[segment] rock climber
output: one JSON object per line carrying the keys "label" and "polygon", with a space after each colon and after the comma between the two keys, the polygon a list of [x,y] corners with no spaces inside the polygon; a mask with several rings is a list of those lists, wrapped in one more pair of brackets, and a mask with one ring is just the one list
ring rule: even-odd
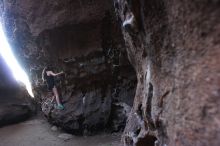
{"label": "rock climber", "polygon": [[56,87],[54,77],[60,75],[64,73],[63,71],[62,71],[58,73],[54,73],[52,67],[48,66],[44,68],[42,72],[42,78],[45,83],[45,80],[49,91],[52,91],[54,95],[52,95],[56,97],[56,100],[57,104],[56,108],[59,109],[64,109],[64,106],[61,104],[57,88]]}

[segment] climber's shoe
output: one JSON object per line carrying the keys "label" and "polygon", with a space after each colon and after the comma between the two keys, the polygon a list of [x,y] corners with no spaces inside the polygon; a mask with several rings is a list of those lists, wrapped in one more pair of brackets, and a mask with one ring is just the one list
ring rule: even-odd
{"label": "climber's shoe", "polygon": [[65,107],[61,104],[58,104],[56,108],[60,110],[63,110],[64,108]]}

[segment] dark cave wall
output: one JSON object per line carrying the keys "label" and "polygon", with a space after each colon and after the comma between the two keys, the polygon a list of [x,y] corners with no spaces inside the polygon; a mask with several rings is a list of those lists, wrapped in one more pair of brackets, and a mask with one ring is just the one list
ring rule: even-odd
{"label": "dark cave wall", "polygon": [[127,48],[129,59],[136,71],[138,80],[136,93],[133,108],[126,125],[123,138],[124,144],[130,146],[154,145],[163,146],[167,145],[172,146],[197,146],[219,145],[219,122],[220,116],[219,112],[220,96],[219,88],[220,78],[219,58],[220,54],[220,22],[219,24],[220,1],[173,1],[151,0],[147,1],[141,0],[123,0],[119,1],[114,1],[115,10],[120,19],[122,25],[133,15],[134,19],[123,28],[123,33]]}
{"label": "dark cave wall", "polygon": [[[9,39],[10,43],[14,49],[15,53],[26,68],[34,70],[39,68],[39,64],[42,64],[49,60],[47,53],[47,50],[50,50],[50,55],[54,53],[57,54],[65,52],[68,54],[71,49],[71,46],[75,48],[72,49],[80,49],[84,48],[84,51],[89,50],[88,46],[83,46],[89,44],[95,49],[101,48],[97,43],[99,42],[100,36],[99,22],[105,17],[105,12],[110,10],[111,4],[111,0],[103,1],[99,0],[91,1],[72,1],[68,0],[60,1],[30,1],[26,0],[6,1],[1,0],[1,15],[3,24],[6,28],[5,30]],[[41,44],[36,40],[42,39],[46,39],[43,41],[51,41],[44,38],[39,38],[42,36],[47,37],[46,32],[51,31],[50,35],[56,34],[56,36],[50,38],[55,48],[61,47],[56,51],[52,51],[54,48],[42,48]],[[68,36],[67,28],[71,30],[72,36]],[[66,36],[72,39],[65,43]],[[62,44],[56,42],[60,42],[69,44],[69,47]],[[65,38],[60,36],[59,32],[64,33]],[[49,44],[43,44],[43,47],[46,45],[51,45]],[[68,49],[64,51],[59,51],[64,49]],[[34,62],[40,62],[37,64]],[[81,53],[80,55],[85,54]],[[76,45],[75,47],[72,45]]]}
{"label": "dark cave wall", "polygon": [[[31,78],[36,100],[42,103],[42,109],[45,115],[51,123],[60,126],[65,130],[72,133],[89,135],[105,129],[112,131],[118,131],[124,128],[127,117],[132,105],[135,92],[136,82],[136,78],[134,70],[127,59],[124,43],[120,28],[113,13],[112,1],[102,1],[98,0],[92,1],[71,1],[67,0],[63,1],[33,1],[19,0],[17,1],[0,1],[3,8],[2,18],[6,31],[7,35],[16,55]],[[63,70],[66,74],[58,77],[56,81],[62,101],[65,107],[64,111],[57,110],[51,102],[51,95],[47,93],[46,85],[42,82],[41,73],[45,65],[52,64],[55,72]]]}
{"label": "dark cave wall", "polygon": [[100,31],[101,26],[100,25],[101,21],[97,21],[99,22],[94,23],[71,25],[63,26],[50,30],[46,30],[41,33],[38,37],[37,41],[38,47],[43,49],[47,51],[47,53],[51,59],[56,58],[63,59],[80,56],[87,55],[93,51],[95,50],[98,51],[102,51],[101,42],[101,29]]}
{"label": "dark cave wall", "polygon": [[[3,13],[11,14],[24,20],[28,25],[30,29],[30,31],[33,36],[37,36],[43,31],[47,29],[51,29],[68,24],[79,24],[82,22],[86,23],[90,23],[95,22],[102,19],[105,15],[105,11],[110,9],[111,5],[111,1],[109,0],[101,1],[103,0],[95,0],[89,1],[83,0],[79,1],[75,0],[67,0],[57,1],[59,0],[51,1],[47,1],[41,0],[37,1],[31,0],[8,0],[10,1],[1,0],[1,6],[4,10]],[[46,21],[41,21],[44,20]]]}

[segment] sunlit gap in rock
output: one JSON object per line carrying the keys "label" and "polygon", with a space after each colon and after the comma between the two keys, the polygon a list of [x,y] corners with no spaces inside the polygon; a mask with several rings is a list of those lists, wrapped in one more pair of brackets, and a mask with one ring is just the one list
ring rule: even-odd
{"label": "sunlit gap in rock", "polygon": [[8,42],[4,33],[3,28],[1,22],[0,23],[0,53],[3,58],[9,67],[12,72],[14,77],[16,80],[21,82],[25,85],[27,90],[31,97],[34,97],[34,95],[32,91],[31,83],[27,75],[20,65],[16,59]]}

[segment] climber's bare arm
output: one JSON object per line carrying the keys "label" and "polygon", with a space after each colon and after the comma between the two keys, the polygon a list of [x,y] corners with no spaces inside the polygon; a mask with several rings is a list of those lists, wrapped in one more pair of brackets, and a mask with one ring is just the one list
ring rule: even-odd
{"label": "climber's bare arm", "polygon": [[47,73],[48,75],[57,76],[63,74],[65,72],[62,71],[58,73],[55,73],[51,71],[48,71]]}
{"label": "climber's bare arm", "polygon": [[42,72],[42,77],[43,83],[45,81],[44,77],[45,69],[47,68],[44,68]]}

